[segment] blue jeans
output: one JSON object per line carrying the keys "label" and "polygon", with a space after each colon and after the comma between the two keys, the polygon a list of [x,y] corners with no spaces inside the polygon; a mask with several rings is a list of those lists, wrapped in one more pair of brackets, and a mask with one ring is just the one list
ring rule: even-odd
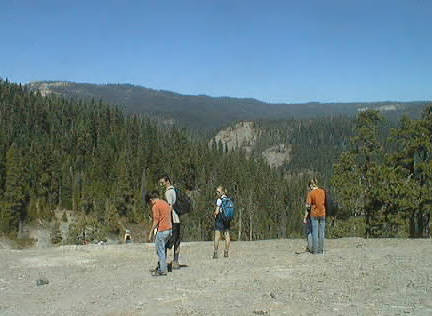
{"label": "blue jeans", "polygon": [[325,216],[315,217],[311,216],[312,230],[312,253],[323,253],[325,234]]}
{"label": "blue jeans", "polygon": [[310,252],[312,252],[312,246],[313,248],[312,241],[312,226],[310,216],[307,219],[306,224],[304,224],[305,233],[307,241],[307,246]]}
{"label": "blue jeans", "polygon": [[163,273],[167,273],[167,269],[166,256],[165,246],[171,236],[172,230],[165,230],[167,231],[157,232],[155,240],[155,246],[157,254],[159,258],[159,272]]}

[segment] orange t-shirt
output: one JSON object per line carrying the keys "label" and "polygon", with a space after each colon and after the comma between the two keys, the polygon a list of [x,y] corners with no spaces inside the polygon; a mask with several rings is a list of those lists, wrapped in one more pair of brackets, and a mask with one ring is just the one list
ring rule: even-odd
{"label": "orange t-shirt", "polygon": [[322,189],[318,188],[313,190],[308,193],[306,203],[310,205],[311,205],[311,216],[315,217],[322,216],[326,216],[325,203],[325,191]]}
{"label": "orange t-shirt", "polygon": [[158,222],[158,231],[160,232],[172,229],[171,211],[171,207],[166,201],[162,200],[156,200],[152,207],[153,219],[153,220]]}

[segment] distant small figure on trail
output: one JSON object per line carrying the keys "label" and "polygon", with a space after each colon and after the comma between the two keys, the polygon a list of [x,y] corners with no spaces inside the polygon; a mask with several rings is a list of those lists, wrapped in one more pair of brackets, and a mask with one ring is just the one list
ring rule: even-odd
{"label": "distant small figure on trail", "polygon": [[146,194],[145,197],[145,202],[151,206],[152,210],[153,223],[148,236],[148,240],[151,241],[155,230],[158,229],[155,238],[155,246],[157,254],[159,259],[158,263],[158,267],[152,271],[152,276],[166,276],[167,274],[166,250],[165,246],[171,236],[172,232],[171,207],[166,201],[159,199],[159,195],[157,191],[153,191]]}
{"label": "distant small figure on trail", "polygon": [[164,175],[159,178],[159,185],[165,189],[165,194],[164,192],[165,199],[172,208],[172,224],[173,222],[172,231],[172,235],[166,244],[166,254],[168,249],[174,248],[174,253],[172,265],[172,269],[180,269],[179,260],[180,249],[181,237],[181,225],[180,218],[175,209],[175,205],[177,200],[177,192],[176,188],[172,185],[170,177],[168,175]]}
{"label": "distant small figure on trail", "polygon": [[230,239],[230,224],[234,214],[234,205],[231,199],[227,196],[225,187],[218,186],[216,190],[217,197],[216,206],[215,210],[213,214],[215,218],[215,225],[214,246],[214,250],[213,259],[218,258],[218,250],[219,242],[221,238],[221,234],[223,233],[225,238],[225,244],[224,257],[229,257]]}
{"label": "distant small figure on trail", "polygon": [[132,240],[131,231],[127,229],[126,228],[124,236],[124,240],[123,240],[125,244],[133,243],[132,242]]}
{"label": "distant small figure on trail", "polygon": [[310,191],[307,195],[306,204],[306,208],[310,208],[310,217],[312,229],[312,254],[323,254],[324,247],[325,231],[326,218],[325,199],[325,191],[318,187],[318,182],[315,178],[309,181],[309,187]]}

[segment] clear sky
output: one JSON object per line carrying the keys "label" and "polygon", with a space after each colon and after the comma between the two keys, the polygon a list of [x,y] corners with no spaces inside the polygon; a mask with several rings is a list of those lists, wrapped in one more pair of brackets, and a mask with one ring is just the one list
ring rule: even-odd
{"label": "clear sky", "polygon": [[205,94],[213,96],[252,97],[265,101],[290,103],[316,101],[324,102],[432,100],[432,0],[169,0],[137,1],[83,0],[20,0],[0,0],[0,78],[23,83],[39,80],[62,80],[95,83],[128,83],[186,94]]}

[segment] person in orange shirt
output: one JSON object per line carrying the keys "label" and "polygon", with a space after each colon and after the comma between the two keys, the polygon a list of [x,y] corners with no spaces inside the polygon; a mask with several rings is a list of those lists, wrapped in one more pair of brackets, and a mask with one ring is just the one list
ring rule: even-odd
{"label": "person in orange shirt", "polygon": [[155,246],[157,254],[159,258],[158,268],[153,271],[152,274],[154,276],[167,276],[167,267],[165,246],[167,242],[171,236],[172,232],[172,223],[171,214],[172,208],[166,201],[159,199],[159,195],[157,191],[153,191],[145,195],[145,201],[152,207],[152,211],[153,223],[148,236],[148,240],[151,241],[155,230],[158,229],[155,238]]}
{"label": "person in orange shirt", "polygon": [[310,216],[312,227],[312,254],[322,254],[323,252],[324,246],[326,214],[325,203],[325,191],[318,187],[318,182],[315,178],[309,181],[309,187],[310,191],[307,196],[306,203],[306,207],[310,209]]}

